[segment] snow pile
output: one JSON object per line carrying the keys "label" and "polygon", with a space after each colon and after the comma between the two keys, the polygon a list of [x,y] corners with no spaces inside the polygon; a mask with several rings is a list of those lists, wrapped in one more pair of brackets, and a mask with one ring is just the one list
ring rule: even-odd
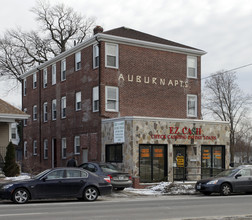
{"label": "snow pile", "polygon": [[20,176],[12,177],[5,177],[4,180],[9,181],[15,181],[27,179],[30,179],[30,175],[26,174],[21,174]]}
{"label": "snow pile", "polygon": [[144,189],[142,189],[126,188],[125,190],[132,193],[144,195],[191,195],[196,193],[195,189],[194,188],[194,183],[178,183],[166,182],[162,182],[158,184],[157,185],[148,187]]}

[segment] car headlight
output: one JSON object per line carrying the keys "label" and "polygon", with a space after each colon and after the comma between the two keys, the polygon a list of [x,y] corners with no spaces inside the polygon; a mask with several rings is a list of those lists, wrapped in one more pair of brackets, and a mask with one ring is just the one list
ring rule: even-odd
{"label": "car headlight", "polygon": [[3,189],[7,189],[13,186],[13,184],[8,184],[6,185],[5,185],[1,188]]}
{"label": "car headlight", "polygon": [[217,184],[218,182],[218,180],[213,180],[206,183],[208,184],[206,185],[211,184]]}

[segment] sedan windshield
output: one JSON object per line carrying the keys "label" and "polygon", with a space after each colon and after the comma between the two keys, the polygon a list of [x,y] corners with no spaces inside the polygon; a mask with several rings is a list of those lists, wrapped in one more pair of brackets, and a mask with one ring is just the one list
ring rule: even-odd
{"label": "sedan windshield", "polygon": [[224,170],[224,171],[216,175],[216,177],[225,177],[232,176],[240,170],[238,169],[227,169],[229,170]]}
{"label": "sedan windshield", "polygon": [[39,179],[40,178],[50,171],[50,169],[48,169],[40,173],[35,176],[32,177],[32,179]]}

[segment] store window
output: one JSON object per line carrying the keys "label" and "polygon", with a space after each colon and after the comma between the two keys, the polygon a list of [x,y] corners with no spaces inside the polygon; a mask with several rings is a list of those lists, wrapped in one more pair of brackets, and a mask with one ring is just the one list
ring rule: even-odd
{"label": "store window", "polygon": [[139,168],[140,174],[140,182],[145,183],[155,182],[166,181],[167,179],[167,146],[165,145],[140,145],[139,147],[140,161],[140,170]]}
{"label": "store window", "polygon": [[221,172],[225,167],[225,147],[223,146],[202,146],[201,153],[201,170],[202,178],[206,178],[214,176]]}
{"label": "store window", "polygon": [[122,144],[117,144],[113,145],[106,145],[106,162],[112,162],[121,163],[123,162],[122,149]]}

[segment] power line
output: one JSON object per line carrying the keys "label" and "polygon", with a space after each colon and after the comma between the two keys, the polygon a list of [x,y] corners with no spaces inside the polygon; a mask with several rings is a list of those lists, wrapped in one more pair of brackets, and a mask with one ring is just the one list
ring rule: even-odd
{"label": "power line", "polygon": [[[245,65],[232,69],[222,72],[221,73],[225,73],[239,69],[244,68],[248,66],[251,66],[252,64],[252,63]],[[202,80],[215,76],[221,74],[219,73],[218,73],[205,77],[201,78],[201,80]]]}

